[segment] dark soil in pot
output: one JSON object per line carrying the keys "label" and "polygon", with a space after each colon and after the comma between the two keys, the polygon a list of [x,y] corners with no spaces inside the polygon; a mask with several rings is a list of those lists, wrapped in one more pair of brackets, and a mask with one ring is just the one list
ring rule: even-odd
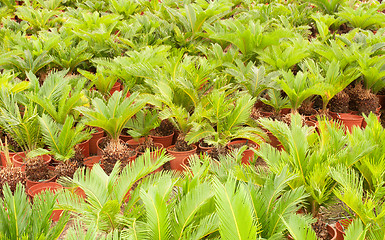
{"label": "dark soil in pot", "polygon": [[126,143],[118,141],[109,141],[105,148],[103,149],[102,160],[105,172],[108,174],[110,174],[117,161],[121,161],[123,167],[127,164],[131,157],[136,155],[136,152],[132,149],[128,147]]}
{"label": "dark soil in pot", "polygon": [[317,112],[313,107],[314,103],[312,101],[306,100],[308,101],[304,101],[298,109],[299,114],[306,116],[309,116],[317,114]]}
{"label": "dark soil in pot", "polygon": [[12,167],[5,167],[0,169],[0,196],[2,193],[2,188],[3,184],[8,183],[12,192],[14,192],[16,190],[16,186],[19,182],[25,185],[26,181],[26,176],[25,171],[22,171],[20,167],[16,167],[10,166]]}
{"label": "dark soil in pot", "polygon": [[174,128],[172,124],[166,119],[167,120],[164,120],[160,123],[159,127],[155,128],[151,133],[152,136],[162,137],[163,136],[168,136],[174,133]]}
{"label": "dark soil in pot", "polygon": [[224,148],[214,148],[216,147],[212,148],[212,149],[207,151],[207,153],[211,158],[219,161],[219,156],[228,154],[228,149]]}
{"label": "dark soil in pot", "polygon": [[318,220],[316,222],[312,224],[312,227],[315,232],[318,239],[323,240],[331,240],[332,238],[329,234],[328,228],[327,227],[327,223],[326,223],[320,219],[316,219]]}
{"label": "dark soil in pot", "polygon": [[173,151],[180,152],[190,151],[194,149],[194,147],[193,145],[189,145],[184,139],[184,136],[181,136],[184,134],[179,134],[179,135],[175,144],[174,147],[170,148],[169,150]]}
{"label": "dark soil in pot", "polygon": [[333,112],[340,113],[345,113],[349,112],[349,106],[350,98],[348,94],[344,91],[340,91],[342,92],[337,93],[330,101],[328,105],[329,110]]}
{"label": "dark soil in pot", "polygon": [[379,107],[379,101],[376,95],[371,92],[370,89],[364,89],[361,83],[357,83],[355,87],[350,87],[346,90],[350,97],[349,108],[353,111],[358,111],[360,115],[362,113],[363,113],[368,116],[370,112],[371,112],[375,113],[377,108]]}
{"label": "dark soil in pot", "polygon": [[238,149],[246,145],[247,146],[246,150],[248,149],[257,147],[257,144],[254,143],[250,141],[245,141],[247,142],[241,142],[234,144],[230,144],[232,145],[228,147],[231,149]]}
{"label": "dark soil in pot", "polygon": [[26,164],[25,170],[26,174],[26,178],[31,181],[37,182],[50,179],[55,176],[55,175],[54,171],[50,170],[47,164],[43,160],[43,159],[39,157],[36,157],[31,159],[27,159]]}

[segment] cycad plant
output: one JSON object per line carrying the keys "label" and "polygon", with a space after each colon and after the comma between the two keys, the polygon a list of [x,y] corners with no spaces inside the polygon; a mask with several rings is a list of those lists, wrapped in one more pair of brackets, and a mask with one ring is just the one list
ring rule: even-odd
{"label": "cycad plant", "polygon": [[57,239],[60,235],[69,219],[68,215],[65,212],[60,219],[54,226],[50,218],[50,217],[54,209],[57,197],[52,192],[48,191],[41,193],[33,198],[33,205],[26,193],[24,186],[18,184],[13,194],[6,183],[3,190],[3,198],[0,199],[0,205],[2,206],[0,209],[0,236],[5,239],[13,239],[17,240],[26,239]]}
{"label": "cycad plant", "polygon": [[125,98],[121,92],[115,92],[108,101],[98,98],[92,99],[92,108],[82,107],[75,108],[85,116],[84,122],[90,126],[102,128],[108,135],[111,140],[109,142],[104,150],[103,160],[105,169],[107,172],[111,172],[114,166],[117,161],[126,161],[130,154],[128,147],[120,142],[119,136],[129,119],[131,118],[146,105],[146,100],[138,100],[138,93],[132,94],[129,98]]}
{"label": "cycad plant", "polygon": [[280,151],[266,143],[261,145],[260,149],[255,151],[268,165],[270,170],[275,173],[280,173],[283,171],[288,171],[298,175],[289,183],[290,187],[296,187],[303,186],[309,195],[308,200],[309,204],[308,209],[311,214],[316,218],[320,206],[328,203],[332,194],[334,182],[330,174],[330,168],[337,165],[342,164],[347,167],[351,167],[355,163],[359,161],[368,151],[367,146],[354,145],[350,145],[342,127],[335,123],[331,123],[324,121],[319,121],[319,135],[315,132],[314,128],[302,125],[300,114],[292,115],[290,126],[285,123],[264,118],[260,119],[259,122],[263,127],[271,132],[281,143],[285,151]]}
{"label": "cycad plant", "polygon": [[72,116],[68,116],[65,121],[63,125],[60,124],[44,113],[39,119],[43,135],[45,144],[49,146],[49,151],[41,149],[40,148],[40,152],[45,152],[53,155],[56,160],[61,162],[61,165],[56,166],[55,170],[58,176],[67,175],[72,176],[75,171],[80,165],[79,159],[76,159],[75,156],[76,151],[75,146],[80,143],[91,138],[91,134],[83,129],[86,127],[82,124],[78,124],[74,127],[74,120]]}
{"label": "cycad plant", "polygon": [[49,73],[42,85],[40,86],[38,79],[30,71],[27,75],[31,83],[31,87],[32,91],[26,95],[29,99],[37,104],[42,108],[41,112],[48,114],[58,123],[63,125],[68,116],[74,115],[74,107],[85,105],[88,102],[84,95],[83,91],[82,91],[85,86],[85,79],[73,83],[72,79],[65,75],[69,72],[65,70],[63,71]]}
{"label": "cycad plant", "polygon": [[[82,189],[86,196],[86,200],[77,196],[69,191],[64,191],[58,197],[58,208],[68,210],[79,217],[82,222],[88,226],[94,225],[98,231],[109,233],[114,230],[122,230],[122,220],[121,207],[128,199],[130,192],[136,183],[147,175],[152,172],[171,159],[171,158],[165,155],[165,151],[161,152],[154,163],[149,150],[142,155],[122,169],[120,167],[120,163],[117,163],[109,175],[106,174],[101,167],[97,164],[90,170],[79,169],[74,175],[72,179],[67,177],[60,179],[61,184],[70,187],[78,187]],[[134,203],[129,202],[127,206],[129,209]],[[132,213],[136,213],[134,208]]]}
{"label": "cycad plant", "polygon": [[319,93],[319,83],[312,79],[308,77],[308,73],[300,71],[295,76],[291,71],[285,72],[287,71],[282,71],[282,78],[278,79],[277,81],[284,92],[286,93],[291,105],[292,113],[297,113],[298,109],[305,100],[310,97]]}
{"label": "cycad plant", "polygon": [[262,140],[263,133],[262,130],[253,126],[253,122],[250,117],[251,110],[255,102],[254,98],[247,94],[239,94],[236,98],[235,102],[224,92],[219,90],[215,90],[210,93],[208,106],[196,109],[197,114],[202,118],[194,123],[194,129],[188,134],[186,139],[191,143],[204,139],[206,143],[215,147],[219,154],[222,154],[226,153],[226,146],[232,139],[239,138],[244,138],[259,144]]}
{"label": "cycad plant", "polygon": [[134,138],[144,137],[145,138],[142,149],[150,148],[154,148],[155,146],[153,142],[149,137],[151,131],[160,125],[160,121],[159,116],[157,110],[145,108],[138,112],[135,116],[135,117],[130,119],[124,127],[128,129],[127,133]]}
{"label": "cycad plant", "polygon": [[77,69],[79,73],[92,82],[92,83],[95,87],[102,95],[106,97],[110,96],[110,92],[112,88],[117,81],[117,76],[111,73],[106,71],[105,68],[100,66],[101,67],[97,67],[97,70],[95,74],[92,73],[88,71],[80,69]]}
{"label": "cycad plant", "polygon": [[235,80],[237,84],[238,84],[253,97],[258,99],[262,92],[269,89],[277,88],[277,84],[273,79],[279,75],[279,72],[275,72],[267,73],[264,66],[256,67],[253,62],[248,62],[246,66],[244,64],[240,59],[236,59],[234,64],[227,64],[228,66],[225,71],[227,73],[231,75]]}

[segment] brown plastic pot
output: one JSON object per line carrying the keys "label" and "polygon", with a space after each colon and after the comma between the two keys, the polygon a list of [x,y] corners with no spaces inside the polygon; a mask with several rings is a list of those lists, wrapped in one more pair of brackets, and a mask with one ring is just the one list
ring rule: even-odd
{"label": "brown plastic pot", "polygon": [[170,145],[172,146],[167,147],[167,152],[174,157],[174,159],[170,161],[170,165],[171,169],[179,171],[184,171],[183,164],[184,159],[189,156],[197,152],[197,147],[196,145],[192,145],[193,147],[193,149],[189,151],[185,151],[181,152],[170,150],[176,146],[174,145]]}
{"label": "brown plastic pot", "polygon": [[336,240],[343,240],[345,235],[345,230],[350,224],[353,220],[351,219],[342,219],[344,220],[340,220],[335,224],[336,232]]}
{"label": "brown plastic pot", "polygon": [[380,106],[384,109],[385,109],[385,95],[377,95],[379,102]]}
{"label": "brown plastic pot", "polygon": [[205,147],[201,145],[201,144],[200,142],[198,146],[199,148],[199,152],[207,153],[208,151],[213,149],[215,147]]}
{"label": "brown plastic pot", "polygon": [[[12,157],[13,162],[15,167],[21,167],[21,170],[24,171],[25,171],[25,164],[24,160],[26,157],[26,156],[25,152],[20,152],[16,154]],[[48,165],[52,159],[53,158],[49,155],[43,155],[39,157],[42,157],[44,162],[45,163]]]}
{"label": "brown plastic pot", "polygon": [[174,137],[174,131],[173,133],[167,136],[156,136],[150,135],[150,136],[153,140],[154,143],[159,143],[163,145],[163,147],[167,148],[168,147],[172,145],[173,135]]}
{"label": "brown plastic pot", "polygon": [[[1,162],[1,166],[5,166],[3,167],[7,166],[7,164],[5,155],[4,151],[2,151],[0,152]],[[13,156],[19,153],[23,153],[21,152],[9,152],[9,157],[12,162],[13,160]]]}
{"label": "brown plastic pot", "polygon": [[104,131],[100,128],[96,128],[97,132],[93,133],[92,132],[92,137],[89,141],[89,153],[92,154],[97,154],[97,141],[104,136]]}
{"label": "brown plastic pot", "polygon": [[57,176],[55,174],[52,178],[42,181],[37,182],[29,180],[30,179],[26,178],[26,189],[28,189],[38,184],[42,183],[46,183],[55,182]]}
{"label": "brown plastic pot", "polygon": [[[250,161],[254,158],[254,154],[253,150],[249,149],[247,149],[243,152],[242,157],[242,163],[245,164],[250,164]],[[233,150],[233,145],[242,143],[246,143],[247,140],[236,140],[231,142],[227,145],[229,149]],[[255,149],[259,148],[259,145],[253,142],[251,142],[257,145],[255,148]]]}
{"label": "brown plastic pot", "polygon": [[279,150],[283,149],[282,145],[278,139],[269,131],[267,131],[267,134],[270,140],[270,145]]}
{"label": "brown plastic pot", "polygon": [[88,157],[83,160],[83,164],[90,169],[92,169],[93,165],[97,163],[101,163],[101,156],[99,155],[94,156]]}
{"label": "brown plastic pot", "polygon": [[99,138],[96,144],[97,149],[97,153],[95,154],[99,155],[103,155],[103,150],[100,146],[101,143],[106,140],[106,137],[102,137],[100,138]]}
{"label": "brown plastic pot", "polygon": [[129,135],[123,135],[122,133],[119,137],[119,139],[120,139],[125,142],[130,141],[128,140],[134,139]]}
{"label": "brown plastic pot", "polygon": [[83,157],[86,158],[90,156],[90,140],[91,139],[87,140],[79,144],[78,145],[79,148]]}
{"label": "brown plastic pot", "polygon": [[110,92],[111,96],[114,92],[118,91],[121,91],[121,83],[117,81],[111,89]]}
{"label": "brown plastic pot", "polygon": [[356,115],[348,113],[340,113],[339,115],[338,113],[338,118],[345,126],[348,130],[351,133],[354,126],[361,128],[363,120],[363,117],[361,116]]}
{"label": "brown plastic pot", "polygon": [[[51,191],[55,193],[58,190],[63,189],[63,186],[55,182],[48,182],[46,183],[40,183],[33,186],[29,188],[27,192],[29,196],[33,199],[35,195],[39,194],[40,192],[47,191]],[[59,220],[63,212],[63,210],[53,210],[52,215],[51,213],[50,219],[55,222]]]}
{"label": "brown plastic pot", "polygon": [[145,137],[142,137],[138,139],[133,139],[129,140],[126,142],[131,148],[136,149],[140,144],[144,143],[145,139]]}

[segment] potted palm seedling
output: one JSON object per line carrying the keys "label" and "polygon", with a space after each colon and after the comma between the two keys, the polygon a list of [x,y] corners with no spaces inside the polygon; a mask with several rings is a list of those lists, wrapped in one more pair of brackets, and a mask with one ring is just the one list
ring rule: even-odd
{"label": "potted palm seedling", "polygon": [[37,111],[37,106],[32,103],[22,105],[24,108],[23,114],[20,110],[18,100],[13,96],[11,94],[7,100],[7,104],[0,108],[2,115],[0,118],[0,123],[6,132],[18,145],[23,151],[13,156],[13,160],[16,166],[19,166],[26,170],[27,188],[38,182],[36,181],[53,181],[55,177],[54,172],[48,168],[48,164],[51,160],[51,156],[36,154],[34,152],[38,147],[42,145],[41,138],[41,129],[39,123]]}
{"label": "potted palm seedling", "polygon": [[134,141],[140,137],[144,138],[143,143],[138,142],[138,146],[134,149],[140,154],[145,153],[146,149],[150,149],[150,151],[154,151],[158,148],[164,147],[160,144],[154,143],[153,138],[149,137],[151,130],[159,126],[160,123],[157,111],[152,109],[144,108],[135,115],[135,117],[130,119],[125,126],[128,130],[128,134],[132,136],[134,139],[129,141]]}
{"label": "potted palm seedling", "polygon": [[44,139],[45,144],[48,145],[49,150],[41,149],[37,150],[44,154],[49,154],[53,155],[56,161],[60,162],[55,168],[55,170],[57,177],[65,176],[72,177],[77,168],[81,166],[83,161],[81,154],[76,146],[77,145],[85,140],[89,139],[91,136],[90,132],[84,131],[85,127],[83,124],[77,124],[75,128],[74,123],[74,119],[72,116],[68,116],[65,121],[63,125],[59,124],[60,123],[54,121],[50,116],[44,114],[39,119]]}
{"label": "potted palm seedling", "polygon": [[135,151],[129,149],[126,145],[119,140],[119,136],[128,121],[131,118],[146,105],[146,101],[137,99],[139,93],[132,94],[129,98],[125,98],[121,92],[115,92],[107,101],[100,98],[92,99],[92,108],[80,107],[76,109],[85,116],[84,123],[90,126],[102,128],[108,135],[109,140],[103,150],[102,161],[104,168],[107,173],[111,172],[116,162],[120,161],[124,163],[128,161],[129,158],[135,155]]}
{"label": "potted palm seedling", "polygon": [[[196,142],[203,138],[206,143],[215,147],[210,154],[216,159],[218,159],[218,155],[223,155],[227,153],[227,146],[231,149],[239,148],[245,145],[249,148],[254,148],[259,146],[263,139],[264,134],[262,130],[255,127],[250,117],[250,113],[255,101],[252,97],[247,94],[235,96],[238,98],[235,102],[231,99],[227,97],[227,94],[215,89],[210,95],[209,100],[209,106],[204,109],[202,108],[195,110],[201,117],[200,121],[197,121],[194,128],[187,136],[187,140],[190,142]],[[244,156],[242,160],[245,163],[249,162],[254,156],[254,152],[250,151],[244,152]],[[231,142],[229,142],[234,139],[242,139]]]}
{"label": "potted palm seedling", "polygon": [[3,157],[6,164],[1,168],[0,169],[0,190],[2,193],[3,186],[7,183],[9,187],[11,192],[15,192],[17,186],[19,182],[20,183],[25,186],[25,171],[22,171],[20,167],[15,167],[11,158],[9,154],[8,143],[6,138],[4,143],[3,143],[0,138],[0,148],[4,155]]}

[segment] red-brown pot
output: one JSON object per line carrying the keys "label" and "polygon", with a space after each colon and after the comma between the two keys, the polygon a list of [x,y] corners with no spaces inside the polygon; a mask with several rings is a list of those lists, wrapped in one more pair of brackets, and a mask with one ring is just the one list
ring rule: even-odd
{"label": "red-brown pot", "polygon": [[198,146],[199,148],[199,152],[203,152],[204,153],[208,152],[208,151],[213,149],[215,147],[205,147],[201,145],[201,144],[200,142]]}
{"label": "red-brown pot", "polygon": [[[13,162],[15,167],[21,167],[21,170],[24,171],[25,171],[25,163],[23,159],[26,157],[25,152],[20,152],[16,154],[12,157]],[[49,155],[44,155],[40,156],[43,158],[44,163],[46,163],[48,165],[52,159],[53,158]]]}
{"label": "red-brown pot", "polygon": [[42,183],[46,183],[55,182],[56,180],[57,175],[56,177],[56,175],[51,178],[43,181],[41,181],[37,182],[29,180],[30,179],[26,178],[26,189],[28,189],[35,185]]}
{"label": "red-brown pot", "polygon": [[197,147],[196,145],[192,145],[193,147],[193,149],[189,151],[185,151],[181,152],[170,150],[176,145],[172,145],[168,147],[167,146],[167,151],[170,155],[174,156],[174,159],[170,161],[170,165],[171,169],[179,171],[184,171],[183,164],[184,159],[189,156],[197,152]]}
{"label": "red-brown pot", "polygon": [[115,91],[121,91],[121,83],[117,81],[111,89],[110,92],[111,96]]}
{"label": "red-brown pot", "polygon": [[[35,195],[39,194],[40,192],[49,190],[55,193],[58,190],[63,189],[63,186],[55,182],[48,182],[44,183],[40,183],[33,186],[29,188],[27,192],[29,196],[33,199]],[[55,222],[59,220],[63,212],[63,210],[54,210],[51,215],[50,219]]]}
{"label": "red-brown pot", "polygon": [[356,115],[348,113],[340,113],[339,115],[338,113],[338,118],[345,126],[349,131],[351,133],[354,126],[361,128],[363,120],[363,117],[361,116]]}
{"label": "red-brown pot", "polygon": [[130,141],[128,140],[134,139],[129,135],[123,135],[122,133],[119,137],[119,139],[120,139],[125,142]]}
{"label": "red-brown pot", "polygon": [[91,139],[87,140],[79,144],[78,145],[79,149],[80,148],[82,156],[85,158],[89,157],[90,155],[90,140]]}
{"label": "red-brown pot", "polygon": [[90,169],[92,169],[93,165],[97,163],[101,163],[101,155],[98,155],[94,156],[88,157],[83,160],[83,164]]}
{"label": "red-brown pot", "polygon": [[[7,166],[7,164],[5,155],[4,151],[2,151],[0,152],[1,162],[1,166],[5,166],[3,167]],[[13,156],[19,153],[23,153],[21,152],[9,152],[9,157],[12,162],[13,160]]]}
{"label": "red-brown pot", "polygon": [[[250,159],[251,161],[254,157],[254,153],[253,150],[249,149],[248,149],[244,151],[242,157],[242,163],[245,164],[250,164]],[[227,145],[229,149],[232,149],[232,145],[238,144],[241,143],[246,143],[247,140],[237,140],[229,143]],[[254,144],[258,145],[254,148],[259,148],[259,145],[255,143]]]}
{"label": "red-brown pot", "polygon": [[343,240],[345,235],[344,229],[346,229],[350,224],[353,220],[351,219],[342,219],[344,220],[340,220],[335,224],[336,232],[336,239],[339,240]]}
{"label": "red-brown pot", "polygon": [[269,131],[267,131],[267,134],[270,140],[270,145],[278,149],[279,150],[283,149],[282,145],[278,139]]}
{"label": "red-brown pot", "polygon": [[153,140],[154,143],[158,143],[162,144],[164,148],[166,148],[172,145],[173,135],[174,137],[174,131],[173,133],[167,136],[156,136],[150,135],[150,136]]}
{"label": "red-brown pot", "polygon": [[93,133],[92,132],[92,137],[89,141],[89,153],[95,155],[93,154],[97,154],[97,141],[104,136],[104,131],[100,128],[96,128],[97,132]]}
{"label": "red-brown pot", "polygon": [[379,99],[379,103],[383,110],[384,108],[385,110],[385,95],[377,95],[378,99]]}
{"label": "red-brown pot", "polygon": [[97,142],[96,144],[97,148],[97,153],[95,154],[99,155],[103,155],[103,150],[100,146],[100,144],[107,138],[105,137],[101,137]]}
{"label": "red-brown pot", "polygon": [[129,140],[126,142],[131,148],[136,149],[140,144],[144,143],[145,139],[145,137],[142,137],[138,139],[133,139]]}

